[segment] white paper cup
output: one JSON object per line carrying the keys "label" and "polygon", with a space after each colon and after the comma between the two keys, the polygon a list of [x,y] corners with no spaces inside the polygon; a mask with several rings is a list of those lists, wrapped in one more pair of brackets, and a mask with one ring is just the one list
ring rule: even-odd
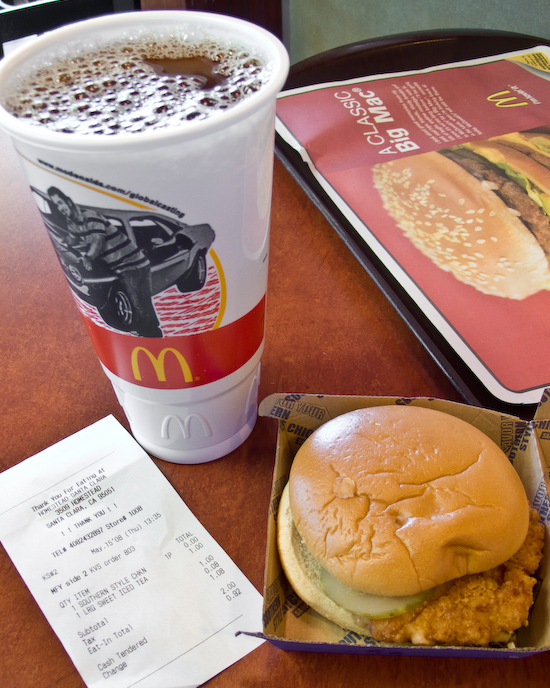
{"label": "white paper cup", "polygon": [[[110,379],[136,438],[150,453],[177,463],[197,463],[220,458],[242,444],[255,424],[260,361],[263,348],[273,159],[275,100],[288,72],[288,56],[282,44],[266,30],[241,20],[210,13],[161,11],[115,14],[74,24],[51,32],[21,48],[0,63],[0,126],[12,136],[28,181],[105,372]],[[147,133],[100,135],[55,132],[11,115],[4,107],[6,95],[29,65],[42,65],[50,54],[143,31],[148,33],[183,26],[193,41],[205,36],[246,48],[267,62],[271,75],[262,88],[217,116]],[[71,206],[71,218],[97,225],[97,213],[108,230],[137,244],[148,265],[131,272],[103,253],[86,260],[91,245],[68,231],[59,212],[60,203]]]}

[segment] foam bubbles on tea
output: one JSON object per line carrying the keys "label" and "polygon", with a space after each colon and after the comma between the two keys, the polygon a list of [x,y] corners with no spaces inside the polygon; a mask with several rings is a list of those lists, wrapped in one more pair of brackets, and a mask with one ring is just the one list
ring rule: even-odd
{"label": "foam bubbles on tea", "polygon": [[262,60],[237,46],[223,46],[213,40],[203,40],[198,43],[185,43],[177,38],[142,38],[101,46],[69,56],[58,58],[23,79],[6,100],[5,106],[16,117],[57,132],[110,135],[120,133],[139,133],[179,126],[183,123],[218,115],[261,88],[269,77],[269,70]]}

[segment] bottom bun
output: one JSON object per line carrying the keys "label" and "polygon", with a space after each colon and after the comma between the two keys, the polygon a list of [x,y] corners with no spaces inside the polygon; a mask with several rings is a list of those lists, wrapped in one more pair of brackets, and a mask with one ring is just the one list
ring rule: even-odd
{"label": "bottom bun", "polygon": [[357,632],[362,635],[368,635],[365,628],[358,625],[355,621],[352,613],[341,607],[328,597],[322,591],[320,579],[321,567],[310,553],[295,526],[290,507],[288,483],[282,494],[279,508],[277,537],[281,562],[286,576],[295,593],[307,604],[321,615],[342,628]]}
{"label": "bottom bun", "polygon": [[527,537],[517,553],[501,565],[481,573],[467,575],[440,586],[433,596],[414,610],[386,619],[362,619],[337,604],[324,594],[321,585],[321,567],[306,547],[295,526],[290,507],[288,483],[282,494],[279,508],[277,533],[280,558],[286,576],[295,593],[315,611],[338,626],[381,642],[420,645],[486,646],[491,645],[511,645],[516,629],[528,625],[528,615],[533,602],[533,589],[536,582],[535,573],[541,560],[545,534],[545,528],[537,511],[531,506]]}

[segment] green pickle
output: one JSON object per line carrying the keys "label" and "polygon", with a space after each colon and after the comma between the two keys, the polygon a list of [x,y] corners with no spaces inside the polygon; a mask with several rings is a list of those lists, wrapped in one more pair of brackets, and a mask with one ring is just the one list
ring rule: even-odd
{"label": "green pickle", "polygon": [[393,597],[369,594],[349,588],[324,569],[321,569],[320,579],[323,592],[338,605],[359,616],[375,619],[398,616],[419,606],[432,596],[436,588],[430,589],[411,596],[397,596]]}

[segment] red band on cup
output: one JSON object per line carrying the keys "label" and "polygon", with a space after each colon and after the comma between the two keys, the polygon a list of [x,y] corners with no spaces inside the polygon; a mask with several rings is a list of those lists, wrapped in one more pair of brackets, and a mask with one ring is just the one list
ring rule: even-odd
{"label": "red band on cup", "polygon": [[217,329],[193,335],[158,338],[138,337],[106,329],[83,316],[88,330],[98,356],[107,369],[124,380],[145,387],[159,389],[179,389],[196,387],[222,379],[242,367],[256,352],[263,342],[265,319],[265,295],[257,306],[239,320]]}

